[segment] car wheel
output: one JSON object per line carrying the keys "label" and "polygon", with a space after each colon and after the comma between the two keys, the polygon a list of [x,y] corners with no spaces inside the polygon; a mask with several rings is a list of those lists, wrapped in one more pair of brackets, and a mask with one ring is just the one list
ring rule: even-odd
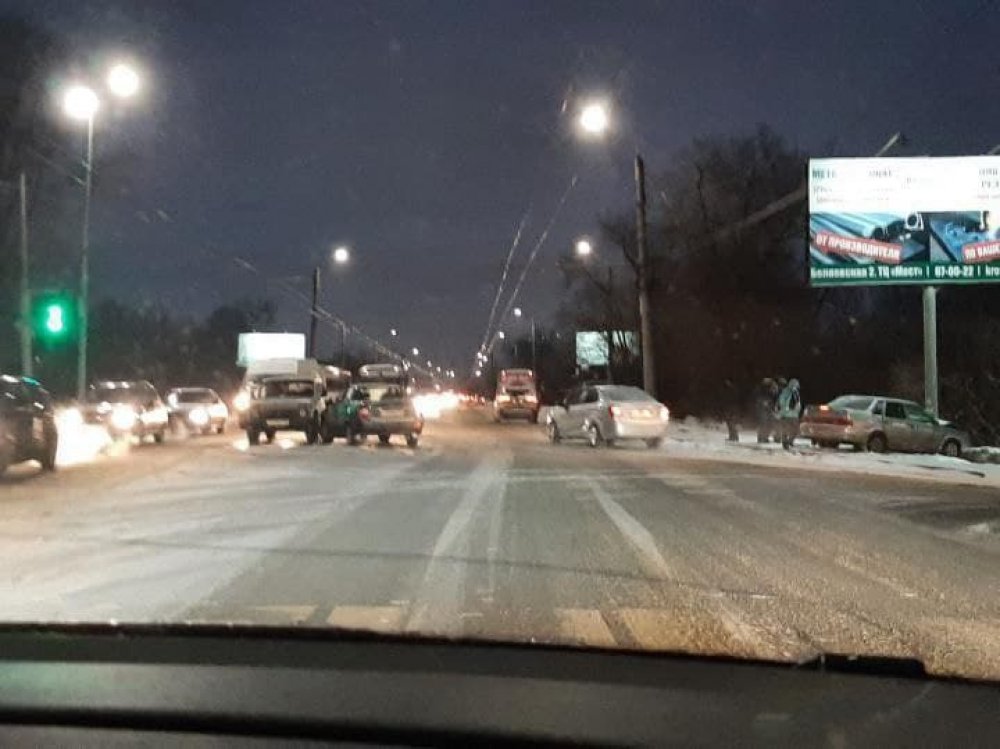
{"label": "car wheel", "polygon": [[539,419],[539,414],[537,411],[533,412],[530,418],[531,423],[536,424],[538,423]]}
{"label": "car wheel", "polygon": [[318,441],[319,431],[317,420],[314,418],[310,420],[305,429],[305,435],[307,444],[313,445]]}
{"label": "car wheel", "polygon": [[154,442],[158,444],[162,444],[165,440],[165,431],[162,430],[157,432],[153,436]]}
{"label": "car wheel", "polygon": [[596,424],[591,424],[587,430],[587,435],[588,443],[592,448],[596,448],[600,446],[602,441],[599,429]]}
{"label": "car wheel", "polygon": [[324,416],[320,422],[320,437],[324,445],[325,444],[329,444],[333,442],[335,435],[335,431],[332,425],[330,424],[328,419]]}
{"label": "car wheel", "polygon": [[415,449],[418,447],[419,439],[418,435],[414,434],[409,434],[406,438],[406,443],[409,448]]}
{"label": "car wheel", "polygon": [[390,435],[386,434],[378,434],[379,442],[383,445],[388,445],[390,441]]}
{"label": "car wheel", "polygon": [[958,458],[961,457],[961,445],[957,440],[949,439],[944,442],[941,450],[942,454],[948,457]]}
{"label": "car wheel", "polygon": [[349,424],[346,428],[346,433],[345,433],[347,444],[351,446],[356,446],[360,444],[359,436],[354,426]]}
{"label": "car wheel", "polygon": [[663,442],[662,438],[652,438],[644,441],[649,449],[657,449],[661,447]]}
{"label": "car wheel", "polygon": [[40,459],[42,470],[50,472],[56,470],[56,461],[58,441],[56,437],[51,437],[46,443],[44,451]]}
{"label": "car wheel", "polygon": [[260,441],[260,431],[255,428],[249,427],[246,429],[246,433],[249,445],[258,445]]}
{"label": "car wheel", "polygon": [[224,424],[217,427],[216,428],[216,434],[221,435],[225,433],[226,427]]}
{"label": "car wheel", "polygon": [[555,420],[548,421],[547,427],[548,437],[551,443],[556,444],[561,443],[561,435]]}
{"label": "car wheel", "polygon": [[264,433],[267,441],[269,444],[273,444],[276,434],[276,429],[266,429]]}
{"label": "car wheel", "polygon": [[888,444],[885,435],[881,433],[875,433],[870,435],[867,441],[866,446],[869,452],[878,453],[885,453],[888,449]]}

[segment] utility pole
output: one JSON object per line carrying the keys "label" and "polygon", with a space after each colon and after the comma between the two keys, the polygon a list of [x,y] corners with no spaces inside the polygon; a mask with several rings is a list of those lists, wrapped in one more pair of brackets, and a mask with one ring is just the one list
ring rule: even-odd
{"label": "utility pole", "polygon": [[936,418],[939,414],[939,402],[937,356],[937,344],[936,299],[937,288],[933,286],[924,286],[922,290],[923,305],[924,393],[925,406]]}
{"label": "utility pole", "polygon": [[341,369],[346,368],[346,340],[347,336],[346,325],[342,320],[340,324],[341,330],[341,360],[340,365]]}
{"label": "utility pole", "polygon": [[25,172],[21,170],[19,182],[20,194],[20,286],[19,290],[20,322],[20,349],[22,374],[31,377],[33,372],[32,337],[33,333],[30,318],[29,255],[27,200],[27,185]]}
{"label": "utility pole", "polygon": [[316,346],[318,319],[318,301],[320,290],[320,266],[314,268],[312,283],[312,301],[310,323],[308,346],[308,354],[309,358],[315,358],[316,354]]}
{"label": "utility pole", "polygon": [[[636,206],[636,224],[638,279],[638,298],[643,379],[643,389],[651,395],[656,396],[656,380],[648,283],[649,279],[649,271],[647,241],[646,200],[645,169],[641,155],[637,154],[635,160]],[[610,345],[609,347],[609,376],[610,372]]]}
{"label": "utility pole", "polygon": [[605,297],[606,301],[606,328],[605,332],[607,349],[606,376],[606,382],[611,385],[614,380],[612,371],[613,353],[613,338],[614,302],[613,298],[614,292],[614,272],[613,267],[609,265],[607,268],[607,293]]}
{"label": "utility pole", "polygon": [[537,369],[537,357],[536,334],[535,318],[532,315],[531,322],[531,345],[532,369],[537,379],[538,374]]}
{"label": "utility pole", "polygon": [[86,393],[89,313],[89,270],[90,218],[91,209],[94,119],[92,113],[87,120],[87,131],[84,208],[80,262],[80,290],[78,315],[79,325],[77,383],[77,398],[82,402]]}

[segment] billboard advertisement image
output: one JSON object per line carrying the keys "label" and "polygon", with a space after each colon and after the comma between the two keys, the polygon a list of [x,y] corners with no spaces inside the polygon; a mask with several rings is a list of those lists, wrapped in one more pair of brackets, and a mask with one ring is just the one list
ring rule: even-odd
{"label": "billboard advertisement image", "polygon": [[238,349],[237,366],[247,367],[256,362],[264,360],[281,359],[301,359],[305,357],[306,347],[306,339],[304,334],[296,333],[241,333],[238,338]]}
{"label": "billboard advertisement image", "polygon": [[[608,333],[601,331],[577,331],[576,336],[576,354],[577,366],[582,369],[588,369],[592,367],[605,367],[608,362]],[[638,337],[636,331],[626,331],[616,330],[611,333],[613,344],[616,350],[628,350],[632,356],[638,356]]]}
{"label": "billboard advertisement image", "polygon": [[971,157],[810,159],[809,167],[809,277],[811,286],[851,285],[976,283],[1000,281],[1000,156]]}

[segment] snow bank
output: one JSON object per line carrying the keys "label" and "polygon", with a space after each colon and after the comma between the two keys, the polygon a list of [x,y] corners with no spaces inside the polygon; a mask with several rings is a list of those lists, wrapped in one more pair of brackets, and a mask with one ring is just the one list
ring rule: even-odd
{"label": "snow bank", "polygon": [[969,460],[929,454],[880,454],[857,452],[846,446],[838,450],[814,448],[808,440],[798,439],[791,451],[784,450],[779,443],[757,444],[755,431],[741,429],[739,442],[727,442],[727,429],[720,423],[688,417],[671,423],[667,439],[662,450],[678,458],[713,459],[767,466],[811,469],[833,472],[845,472],[883,476],[894,476],[983,485],[1000,485],[1000,464],[1000,448],[977,448],[969,451]]}

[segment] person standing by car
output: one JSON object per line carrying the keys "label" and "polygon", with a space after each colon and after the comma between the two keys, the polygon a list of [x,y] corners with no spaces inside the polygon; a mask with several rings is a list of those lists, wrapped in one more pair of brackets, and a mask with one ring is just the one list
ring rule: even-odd
{"label": "person standing by car", "polygon": [[777,401],[777,415],[779,419],[779,429],[783,448],[787,450],[791,448],[799,428],[799,423],[802,407],[799,381],[792,377],[779,394]]}
{"label": "person standing by car", "polygon": [[778,389],[774,380],[766,376],[761,382],[757,390],[755,406],[757,421],[757,443],[768,443],[773,429],[773,425]]}

